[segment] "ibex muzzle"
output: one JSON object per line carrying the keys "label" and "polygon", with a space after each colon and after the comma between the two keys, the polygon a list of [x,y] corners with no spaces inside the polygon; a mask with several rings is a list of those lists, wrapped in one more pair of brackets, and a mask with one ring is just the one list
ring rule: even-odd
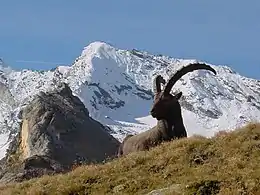
{"label": "ibex muzzle", "polygon": [[182,95],[182,92],[179,92],[179,93],[175,95],[171,95],[170,92],[175,83],[183,76],[186,74],[195,70],[202,69],[209,70],[216,74],[216,71],[211,67],[205,64],[194,63],[196,64],[189,64],[188,66],[184,67],[178,71],[171,77],[166,85],[164,90],[162,91],[158,87],[159,91],[155,94],[154,103],[150,112],[152,117],[156,118],[158,120],[164,119],[168,119],[169,117],[174,116],[174,112],[178,111],[180,109],[179,102],[178,102]]}

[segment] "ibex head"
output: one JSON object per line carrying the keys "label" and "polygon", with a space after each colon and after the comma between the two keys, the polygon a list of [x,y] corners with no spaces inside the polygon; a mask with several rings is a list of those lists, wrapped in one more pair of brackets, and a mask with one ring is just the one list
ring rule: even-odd
{"label": "ibex head", "polygon": [[165,119],[174,118],[174,115],[179,116],[181,111],[179,102],[178,101],[181,97],[183,92],[179,92],[179,93],[175,95],[171,95],[170,92],[175,83],[183,76],[186,74],[195,70],[203,69],[208,70],[216,74],[216,72],[213,68],[206,64],[194,63],[195,64],[190,64],[187,66],[179,70],[170,78],[163,91],[161,89],[161,83],[165,82],[161,75],[159,75],[155,78],[154,83],[154,88],[155,92],[154,103],[150,112],[152,116],[158,120]]}

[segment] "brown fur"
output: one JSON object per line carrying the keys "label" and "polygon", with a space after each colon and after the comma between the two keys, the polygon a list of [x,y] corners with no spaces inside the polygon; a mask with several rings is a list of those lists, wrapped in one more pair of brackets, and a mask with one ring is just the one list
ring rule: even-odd
{"label": "brown fur", "polygon": [[156,146],[162,142],[177,138],[187,137],[187,133],[184,125],[182,116],[181,111],[181,107],[178,100],[182,97],[182,92],[175,95],[170,94],[170,91],[173,86],[181,77],[189,72],[196,70],[201,69],[209,70],[216,74],[216,71],[209,66],[205,64],[197,64],[191,64],[185,67],[178,71],[171,77],[163,91],[161,91],[161,83],[164,83],[164,79],[159,75],[154,79],[154,91],[155,95],[154,99],[154,103],[152,107],[151,112],[152,117],[157,118],[157,125],[150,129],[137,135],[128,135],[124,140],[120,146],[118,152],[118,157],[129,154],[129,153],[139,151],[148,150],[152,147]]}

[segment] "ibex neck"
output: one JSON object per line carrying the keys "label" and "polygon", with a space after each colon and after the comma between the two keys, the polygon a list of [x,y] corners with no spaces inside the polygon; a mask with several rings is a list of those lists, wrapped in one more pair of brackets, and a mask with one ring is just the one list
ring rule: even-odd
{"label": "ibex neck", "polygon": [[168,138],[170,134],[171,136],[172,132],[173,126],[171,122],[167,120],[160,120],[157,122],[158,130],[162,133],[163,137],[167,138],[167,136]]}
{"label": "ibex neck", "polygon": [[169,121],[170,126],[171,125],[174,136],[175,137],[179,138],[183,137],[187,137],[187,134],[186,129],[184,125],[182,117],[181,117],[179,118],[178,118],[174,120]]}
{"label": "ibex neck", "polygon": [[175,137],[179,138],[182,137],[187,137],[187,135],[185,127],[183,123],[183,122],[182,118],[180,118],[176,120],[162,120],[158,121],[159,128],[159,132],[160,130],[162,134],[165,139],[171,139]]}

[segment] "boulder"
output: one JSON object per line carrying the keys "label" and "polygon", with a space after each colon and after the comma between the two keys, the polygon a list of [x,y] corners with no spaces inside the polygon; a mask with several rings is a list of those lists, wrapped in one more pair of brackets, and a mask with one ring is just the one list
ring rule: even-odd
{"label": "boulder", "polygon": [[109,158],[115,158],[118,147],[120,143],[106,131],[106,127],[101,124],[90,117],[88,111],[78,97],[74,96],[71,90],[67,84],[61,83],[55,90],[44,93],[40,92],[29,104],[22,112],[22,122],[19,134],[14,139],[10,144],[9,148],[5,157],[1,161],[2,172],[0,176],[2,182],[21,181],[46,174],[65,172],[69,170],[75,165],[93,163],[99,163]]}

